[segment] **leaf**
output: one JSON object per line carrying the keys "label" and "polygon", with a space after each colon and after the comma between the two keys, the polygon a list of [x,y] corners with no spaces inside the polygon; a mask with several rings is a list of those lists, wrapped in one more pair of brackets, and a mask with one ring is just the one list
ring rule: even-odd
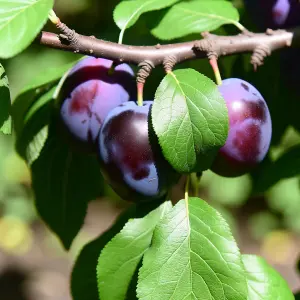
{"label": "leaf", "polygon": [[25,87],[21,91],[14,101],[12,107],[12,114],[14,122],[14,127],[17,133],[20,132],[24,124],[25,116],[26,113],[32,104],[55,85],[65,73],[71,69],[78,60],[73,62],[62,66],[63,67],[48,69],[39,73],[39,75],[30,83]]}
{"label": "leaf", "polygon": [[180,0],[132,0],[128,1],[123,1],[117,5],[114,11],[113,16],[114,20],[117,25],[121,30],[120,37],[119,41],[122,42],[123,37],[125,30],[134,25],[142,14],[150,11],[159,10],[169,6],[179,1]]}
{"label": "leaf", "polygon": [[242,259],[246,270],[248,286],[248,300],[288,300],[294,300],[294,296],[289,288],[287,283],[275,269],[268,265],[264,259],[260,257],[252,255],[242,255]]}
{"label": "leaf", "polygon": [[216,299],[221,300],[225,299],[232,300],[247,299],[247,284],[239,250],[225,221],[219,213],[202,200],[198,198],[189,198],[188,202],[181,200],[161,221],[155,229],[151,246],[144,256],[143,265],[140,269],[137,292],[138,298],[142,300],[155,299],[163,300],[168,299]]}
{"label": "leaf", "polygon": [[88,202],[101,195],[102,183],[102,178],[96,157],[71,152],[68,146],[63,143],[59,138],[56,131],[50,127],[47,140],[37,160],[35,160],[31,167],[32,175],[32,184],[35,196],[35,202],[38,213],[54,233],[56,233],[62,242],[65,248],[68,249],[81,227],[85,218]]}
{"label": "leaf", "polygon": [[38,157],[47,139],[48,135],[48,125],[51,116],[53,97],[56,87],[55,85],[54,87],[37,99],[35,101],[29,109],[24,116],[24,122],[23,129],[17,135],[16,148],[19,155],[23,157],[30,166]]}
{"label": "leaf", "polygon": [[160,39],[167,40],[184,37],[189,34],[198,33],[205,31],[211,31],[216,29],[225,24],[235,24],[238,28],[243,29],[243,27],[239,22],[239,14],[237,9],[229,1],[214,1],[210,0],[204,1],[195,0],[188,2],[184,2],[174,5],[166,14],[160,22],[151,32],[155,36]]}
{"label": "leaf", "polygon": [[150,213],[142,219],[131,219],[117,235],[105,246],[100,255],[97,268],[99,296],[101,300],[110,299],[121,300],[125,299],[126,293],[132,277],[143,255],[150,245],[154,229],[157,224],[164,214],[171,210],[172,206],[171,202],[165,202],[158,208]]}
{"label": "leaf", "polygon": [[300,174],[300,146],[298,145],[291,148],[287,151],[274,162],[271,162],[265,166],[255,179],[254,190],[258,193],[262,193],[266,191],[282,179],[290,178],[296,176]]}
{"label": "leaf", "polygon": [[27,47],[28,47],[41,30],[47,20],[48,15],[54,4],[53,0],[1,0],[0,17],[0,38],[1,42],[0,51],[0,57],[5,58],[9,58],[14,56],[22,51]]}
{"label": "leaf", "polygon": [[202,171],[210,167],[217,152],[226,142],[228,131],[228,111],[224,100],[219,92],[215,83],[205,76],[192,69],[181,69],[166,75],[160,84],[156,92],[155,99],[152,110],[152,118],[154,129],[157,135],[165,157],[174,168],[179,172],[185,172]]}
{"label": "leaf", "polygon": [[142,218],[157,207],[161,203],[144,203],[139,205],[133,205],[119,216],[113,226],[96,239],[88,244],[84,247],[76,261],[72,272],[71,285],[72,296],[74,300],[93,300],[98,299],[97,277],[96,270],[99,254],[108,242],[119,232],[120,232],[126,223],[131,218]]}
{"label": "leaf", "polygon": [[5,71],[2,65],[0,63],[0,131],[5,134],[11,134],[12,126],[11,115],[10,117],[11,103],[9,87],[8,79],[5,73]]}

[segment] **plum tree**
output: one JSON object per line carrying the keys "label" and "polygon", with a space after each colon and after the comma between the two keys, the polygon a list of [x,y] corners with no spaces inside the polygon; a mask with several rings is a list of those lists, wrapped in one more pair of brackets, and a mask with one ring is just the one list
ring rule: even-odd
{"label": "plum tree", "polygon": [[267,28],[275,29],[282,28],[288,28],[297,26],[300,24],[300,20],[299,16],[300,12],[300,4],[298,0],[245,0],[245,4],[246,8],[254,22],[263,30]]}
{"label": "plum tree", "polygon": [[235,78],[223,80],[222,85],[219,86],[219,90],[224,98],[228,109],[229,119],[229,130],[228,137],[224,146],[219,151],[211,169],[216,173],[222,176],[233,177],[242,175],[250,171],[255,165],[263,160],[269,148],[272,132],[272,127],[270,114],[266,103],[262,96],[256,88],[249,83],[243,80]]}
{"label": "plum tree", "polygon": [[117,65],[114,71],[110,75],[110,69],[112,64],[112,60],[91,57],[87,57],[80,61],[72,68],[62,86],[57,98],[57,102],[59,110],[59,120],[58,125],[59,131],[62,131],[64,136],[77,148],[90,151],[95,149],[94,145],[104,119],[111,109],[128,100],[136,98],[136,90],[133,70],[126,64]]}
{"label": "plum tree", "polygon": [[168,188],[180,177],[164,158],[159,144],[152,127],[151,118],[151,109],[153,101],[144,101],[143,106],[138,106],[135,102],[131,101],[122,104],[110,111],[104,122],[100,132],[98,143],[99,147],[99,155],[103,173],[105,177],[112,187],[123,199],[136,202],[141,201],[148,201],[162,198],[167,193]]}

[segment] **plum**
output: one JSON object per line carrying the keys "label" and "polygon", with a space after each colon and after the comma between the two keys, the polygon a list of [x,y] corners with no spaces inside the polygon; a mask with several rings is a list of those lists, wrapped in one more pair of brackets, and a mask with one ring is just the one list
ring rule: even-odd
{"label": "plum", "polygon": [[136,202],[141,202],[160,199],[165,196],[170,187],[179,177],[175,171],[165,159],[163,155],[157,138],[153,130],[151,119],[151,109],[153,101],[144,101],[143,106],[139,106],[133,102],[126,102],[111,110],[104,122],[99,135],[98,146],[99,156],[103,175],[118,195],[126,200]]}
{"label": "plum", "polygon": [[229,119],[229,130],[228,137],[224,146],[220,149],[212,166],[210,169],[221,176],[232,177],[240,176],[248,172],[260,162],[263,160],[269,148],[272,134],[272,125],[269,110],[265,101],[257,89],[249,83],[243,80],[236,78],[230,78],[222,81],[222,85],[219,86],[219,90],[225,100],[228,109]]}
{"label": "plum", "polygon": [[264,30],[268,28],[274,29],[283,28],[289,28],[294,27],[300,25],[300,4],[298,0],[245,0],[245,4],[246,8],[254,22],[257,24],[260,29]]}
{"label": "plum", "polygon": [[57,103],[59,110],[59,117],[60,121],[58,125],[59,130],[63,132],[63,136],[67,138],[76,149],[91,151],[96,151],[95,144],[102,124],[109,111],[122,103],[132,99],[136,99],[136,88],[134,74],[131,68],[126,64],[121,64],[117,66],[112,74],[108,74],[113,61],[101,58],[87,57],[82,60],[75,65],[68,74],[61,88],[57,99]]}

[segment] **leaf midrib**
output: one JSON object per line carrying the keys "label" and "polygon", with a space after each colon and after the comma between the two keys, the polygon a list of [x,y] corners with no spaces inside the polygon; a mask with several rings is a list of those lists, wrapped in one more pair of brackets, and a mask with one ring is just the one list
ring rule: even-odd
{"label": "leaf midrib", "polygon": [[[190,124],[192,123],[190,114],[188,108],[187,102],[187,98],[181,86],[180,82],[177,78],[175,74],[172,72],[168,73],[172,76],[175,81],[176,84],[180,90],[185,100],[186,105],[187,109],[186,115],[187,113],[190,121]],[[192,133],[193,147],[195,150],[195,141],[193,131],[192,125],[190,125],[190,128]]]}
{"label": "leaf midrib", "polygon": [[200,16],[204,16],[209,17],[213,19],[218,19],[222,20],[229,21],[233,24],[237,23],[236,22],[236,20],[219,16],[215,14],[207,13],[195,12],[195,11],[180,7],[181,6],[175,6],[175,9],[181,10],[189,14],[192,14],[196,16],[198,15]]}

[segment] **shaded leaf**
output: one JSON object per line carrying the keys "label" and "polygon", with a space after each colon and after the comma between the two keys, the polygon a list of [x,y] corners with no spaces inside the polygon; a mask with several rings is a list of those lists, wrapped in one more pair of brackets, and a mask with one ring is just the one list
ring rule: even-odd
{"label": "shaded leaf", "polygon": [[199,33],[205,31],[211,31],[216,29],[225,24],[233,24],[243,30],[243,26],[239,22],[239,14],[237,9],[229,1],[213,1],[211,0],[203,1],[193,0],[195,1],[184,2],[174,5],[166,14],[159,24],[150,32],[157,37],[164,40],[168,40],[182,37],[194,33]]}
{"label": "shaded leaf", "polygon": [[85,218],[88,202],[101,195],[102,185],[102,178],[96,157],[72,152],[70,151],[69,147],[62,142],[57,135],[57,131],[50,127],[47,140],[38,158],[34,162],[31,167],[32,175],[32,184],[35,196],[35,202],[37,210],[42,218],[46,223],[58,236],[67,250],[81,227]]}
{"label": "shaded leaf", "polygon": [[105,246],[100,255],[97,267],[98,286],[100,300],[111,299],[119,300],[124,300],[132,277],[135,272],[137,266],[143,255],[150,245],[154,229],[158,222],[167,212],[171,210],[172,206],[171,202],[165,202],[158,208],[150,213],[142,219],[133,219],[129,220],[122,230]]}
{"label": "shaded leaf", "polygon": [[50,120],[52,109],[53,96],[56,89],[56,85],[47,92],[37,99],[35,101],[29,109],[24,116],[24,122],[23,129],[17,135],[16,148],[20,156],[22,156],[26,161],[30,165],[37,159],[47,139],[48,135],[48,124]]}
{"label": "shaded leaf", "polygon": [[142,267],[139,274],[137,293],[139,299],[209,299],[236,299],[247,300],[247,284],[239,250],[225,221],[219,213],[202,200],[198,198],[189,198],[188,202],[181,200],[161,221],[155,229],[151,246],[144,256]]}
{"label": "shaded leaf", "polygon": [[157,89],[152,110],[152,118],[154,129],[157,135],[165,157],[174,168],[179,172],[184,172],[201,171],[209,168],[213,161],[217,152],[226,142],[228,131],[228,114],[226,105],[224,100],[219,92],[215,83],[205,76],[192,69],[181,69],[166,75]]}
{"label": "shaded leaf", "polygon": [[8,79],[5,73],[5,71],[2,65],[0,63],[0,131],[5,134],[11,134],[12,126],[11,115],[10,117],[11,103],[9,87]]}
{"label": "shaded leaf", "polygon": [[248,300],[275,300],[273,299],[282,300],[293,300],[294,297],[287,283],[276,270],[266,263],[264,259],[260,257],[252,255],[242,255],[242,259],[246,270],[248,286]]}
{"label": "shaded leaf", "polygon": [[261,193],[266,191],[275,184],[282,179],[290,178],[296,176],[300,174],[300,146],[298,145],[293,147],[288,150],[274,162],[271,162],[264,167],[255,179],[254,188],[254,192]]}
{"label": "shaded leaf", "polygon": [[14,56],[22,51],[27,47],[28,47],[41,30],[48,18],[48,15],[54,4],[53,0],[20,0],[16,1],[8,0],[1,0],[0,15],[0,38],[1,42],[0,49],[0,57],[5,58],[9,58]]}
{"label": "shaded leaf", "polygon": [[65,65],[59,68],[48,69],[40,73],[32,82],[25,86],[13,102],[12,109],[12,114],[14,122],[14,126],[17,133],[19,133],[23,127],[26,113],[33,103],[54,86],[67,71],[71,69],[78,60],[73,62]]}

